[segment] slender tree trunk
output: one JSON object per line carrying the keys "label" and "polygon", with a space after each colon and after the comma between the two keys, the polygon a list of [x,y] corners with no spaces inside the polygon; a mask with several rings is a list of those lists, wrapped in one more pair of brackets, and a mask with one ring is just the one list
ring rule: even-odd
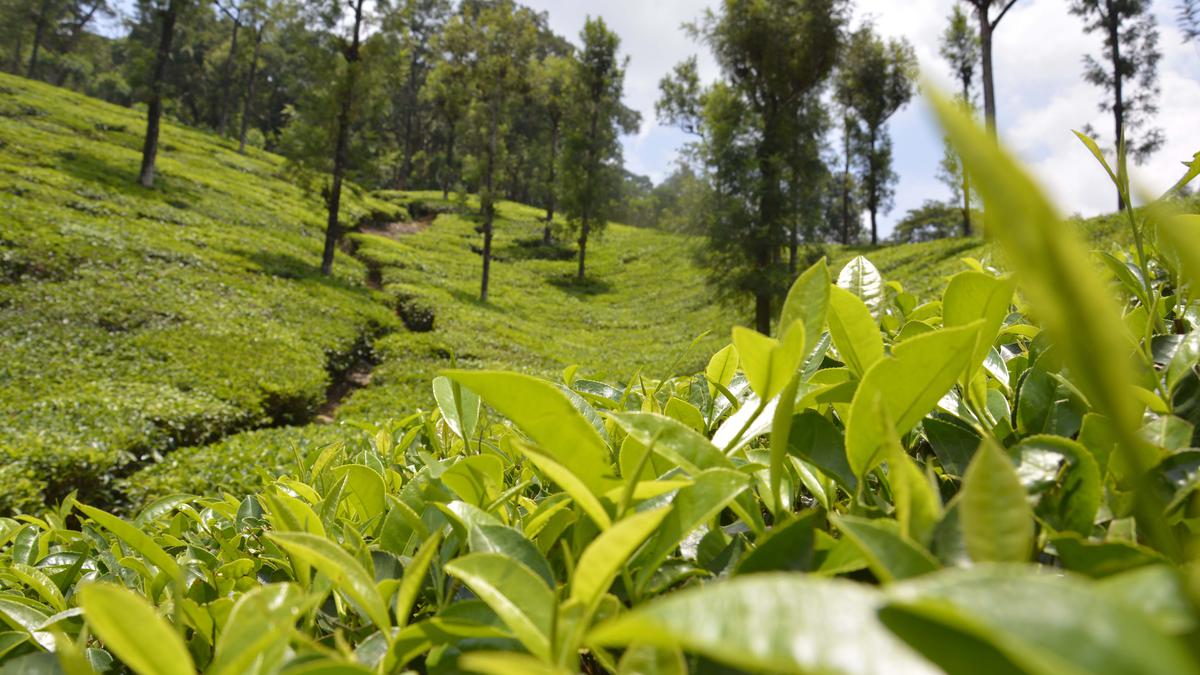
{"label": "slender tree trunk", "polygon": [[405,117],[403,138],[402,143],[404,150],[404,155],[396,182],[397,189],[403,191],[407,189],[408,181],[412,171],[413,158],[414,152],[413,115],[411,110],[406,112]]}
{"label": "slender tree trunk", "polygon": [[447,200],[449,191],[454,177],[453,164],[454,166],[454,151],[456,136],[454,120],[448,120],[450,125],[445,156],[445,164],[442,184],[443,200]]}
{"label": "slender tree trunk", "polygon": [[769,294],[758,292],[755,296],[755,326],[757,331],[765,335],[769,335],[770,330],[771,310],[771,298]]}
{"label": "slender tree trunk", "polygon": [[979,19],[979,33],[981,50],[982,70],[982,83],[983,87],[985,116],[987,128],[993,139],[997,138],[996,108],[994,84],[993,53],[993,34],[994,26],[989,18],[990,10],[987,4],[977,7],[977,15]]}
{"label": "slender tree trunk", "polygon": [[[798,220],[794,222],[790,232],[789,249],[789,270],[790,278],[795,278],[798,264],[798,250],[799,224]],[[799,208],[796,212],[799,213]]]}
{"label": "slender tree trunk", "polygon": [[[778,247],[780,243],[776,236],[780,224],[781,204],[779,166],[773,153],[781,146],[779,130],[779,115],[776,105],[770,105],[764,113],[763,135],[757,151],[757,158],[762,184],[759,196],[760,239],[757,243],[756,259],[757,271],[764,276],[770,274],[772,264],[778,257]],[[772,296],[769,290],[756,292],[756,329],[765,336],[770,334]]]}
{"label": "slender tree trunk", "polygon": [[497,151],[497,146],[499,105],[497,101],[493,100],[489,128],[489,143],[488,147],[485,180],[485,189],[481,206],[483,211],[484,220],[483,229],[484,241],[482,267],[481,290],[480,298],[482,302],[487,302],[488,296],[491,256],[491,249],[494,224],[494,197],[493,192],[494,184],[495,158]]}
{"label": "slender tree trunk", "polygon": [[406,89],[408,96],[408,105],[405,110],[403,125],[404,130],[402,139],[404,154],[399,175],[396,182],[398,190],[406,190],[410,179],[415,151],[415,144],[416,110],[419,93],[419,85],[417,81],[417,58],[415,54],[410,60],[408,78],[406,84]]}
{"label": "slender tree trunk", "polygon": [[851,152],[850,133],[850,123],[848,111],[843,110],[843,132],[844,162],[842,180],[842,245],[850,245],[849,205]]}
{"label": "slender tree trunk", "polygon": [[359,58],[360,34],[363,16],[363,5],[366,0],[358,0],[354,8],[355,13],[352,42],[345,56],[347,63],[347,78],[338,115],[331,191],[329,197],[327,226],[322,260],[321,273],[326,276],[331,275],[336,245],[340,235],[339,217],[341,190],[348,157],[351,116],[354,99]]}
{"label": "slender tree trunk", "polygon": [[265,25],[259,25],[255,31],[255,46],[246,83],[242,106],[239,139],[239,154],[245,154],[249,125],[255,93],[258,66]]}
{"label": "slender tree trunk", "polygon": [[548,191],[548,197],[546,217],[546,223],[543,234],[543,243],[547,245],[552,244],[552,227],[556,203],[556,166],[559,136],[560,121],[555,118],[552,122],[551,137],[551,150],[549,164]]}
{"label": "slender tree trunk", "polygon": [[[962,177],[963,205],[962,236],[968,238],[971,234],[970,218],[971,214],[970,207],[971,200],[970,191],[970,183],[965,161],[960,153],[959,158],[959,165]],[[963,98],[964,104],[969,111],[971,107],[970,102],[970,78],[964,78],[962,82],[963,88]]]}
{"label": "slender tree trunk", "polygon": [[587,243],[590,230],[590,216],[585,208],[581,221],[581,233],[578,241],[579,247],[579,254],[577,278],[579,281],[583,281],[585,277],[585,264]]}
{"label": "slender tree trunk", "polygon": [[227,134],[229,110],[233,85],[232,81],[233,71],[237,56],[241,13],[235,18],[232,14],[228,14],[233,22],[230,49],[226,59],[222,78],[223,82],[220,107],[218,135],[223,138]]}
{"label": "slender tree trunk", "polygon": [[879,175],[881,167],[878,166],[876,149],[877,143],[877,132],[876,128],[871,128],[870,133],[868,185],[868,204],[871,226],[871,246],[878,246],[877,214],[879,203]]}
{"label": "slender tree trunk", "polygon": [[15,74],[20,74],[23,48],[23,36],[20,30],[13,46],[13,53],[10,71]]}
{"label": "slender tree trunk", "polygon": [[965,164],[962,163],[960,158],[960,166],[962,174],[963,194],[964,198],[962,228],[962,237],[971,237],[971,207],[970,184],[969,177],[966,170]]}
{"label": "slender tree trunk", "polygon": [[593,92],[592,109],[590,124],[585,183],[585,197],[582,212],[581,232],[579,240],[579,255],[578,280],[583,281],[585,277],[585,263],[587,242],[590,231],[590,222],[595,200],[596,184],[599,171],[598,127],[602,92],[598,90]]}
{"label": "slender tree trunk", "polygon": [[139,181],[144,188],[152,188],[154,184],[159,135],[163,106],[162,85],[167,64],[169,60],[178,10],[178,0],[171,0],[163,16],[159,43],[150,85],[150,98],[148,107],[146,135],[143,146],[142,161]]}
{"label": "slender tree trunk", "polygon": [[35,25],[31,54],[27,71],[27,77],[35,80],[38,63],[40,49],[45,37],[45,31],[47,27],[49,17],[47,16],[49,0],[43,0],[39,6],[39,10],[36,16]]}
{"label": "slender tree trunk", "polygon": [[[1123,96],[1123,78],[1121,58],[1119,24],[1120,20],[1113,5],[1113,0],[1106,0],[1106,12],[1102,17],[1107,24],[1108,36],[1111,45],[1110,49],[1113,68],[1113,96],[1114,137],[1116,147],[1119,154],[1123,152],[1126,140],[1124,136],[1125,124],[1124,125],[1125,108]],[[1117,211],[1125,211],[1126,205],[1119,191]],[[1125,161],[1118,155],[1118,162],[1122,167]]]}

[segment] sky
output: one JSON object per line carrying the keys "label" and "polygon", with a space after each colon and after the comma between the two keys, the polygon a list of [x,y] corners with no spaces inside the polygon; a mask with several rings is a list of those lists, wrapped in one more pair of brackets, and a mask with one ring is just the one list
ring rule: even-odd
{"label": "sky", "polygon": [[[994,53],[1000,137],[1031,167],[1065,214],[1091,215],[1113,210],[1116,201],[1105,174],[1070,131],[1090,122],[1097,130],[1111,129],[1111,114],[1099,112],[1102,91],[1082,80],[1082,56],[1100,50],[1100,36],[1083,34],[1081,19],[1068,13],[1068,3],[1061,0],[1020,0],[996,30]],[[682,132],[657,124],[654,112],[658,81],[678,62],[696,54],[705,80],[719,76],[714,61],[681,30],[681,24],[698,17],[716,0],[524,0],[524,4],[548,13],[551,29],[576,41],[587,15],[600,15],[622,39],[622,48],[630,57],[626,83],[626,103],[644,115],[640,133],[625,139],[625,160],[630,171],[660,180],[671,172],[678,150],[688,139]],[[1161,52],[1158,126],[1166,132],[1166,145],[1143,166],[1130,168],[1133,181],[1156,193],[1170,187],[1183,173],[1179,163],[1200,150],[1200,46],[1183,44],[1174,18],[1174,0],[1154,0],[1153,7],[1159,23]],[[879,220],[884,237],[904,212],[930,199],[947,199],[949,190],[935,177],[943,151],[942,138],[924,101],[919,98],[891,119],[890,128],[894,143],[894,168],[899,177],[893,211]],[[854,26],[871,19],[880,35],[906,38],[913,44],[925,76],[945,86],[952,86],[950,71],[938,55],[938,45],[954,0],[856,0]]]}

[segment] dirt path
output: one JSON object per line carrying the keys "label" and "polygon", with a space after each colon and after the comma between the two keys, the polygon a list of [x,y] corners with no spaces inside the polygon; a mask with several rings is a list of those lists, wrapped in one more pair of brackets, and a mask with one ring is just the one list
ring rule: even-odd
{"label": "dirt path", "polygon": [[361,232],[395,239],[407,235],[415,234],[429,227],[436,218],[436,214],[420,218],[414,221],[390,223],[381,227],[366,227],[362,228]]}
{"label": "dirt path", "polygon": [[311,422],[317,424],[328,424],[333,422],[337,410],[354,391],[366,387],[371,383],[374,364],[367,361],[360,361],[346,371],[336,374],[326,393],[326,401],[317,411]]}

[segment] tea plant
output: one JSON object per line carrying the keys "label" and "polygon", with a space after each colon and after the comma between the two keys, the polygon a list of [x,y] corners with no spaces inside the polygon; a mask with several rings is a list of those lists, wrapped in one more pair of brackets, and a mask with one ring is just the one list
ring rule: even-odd
{"label": "tea plant", "polygon": [[[834,276],[823,260],[798,277],[782,310],[777,338],[742,329],[695,374],[609,385],[565,371],[559,383],[502,371],[449,370],[431,383],[437,409],[366,429],[360,438],[296,457],[293,472],[244,497],[169,496],[127,520],[70,499],[43,515],[1,521],[0,664],[52,672],[220,673],[575,672],[660,673],[750,671],[804,673],[1200,673],[1200,567],[1195,563],[1200,452],[1195,450],[1200,388],[1200,216],[1178,214],[1169,198],[1127,217],[1133,251],[1091,259],[1021,168],[948,104],[937,107],[988,208],[990,229],[1013,269],[1006,274],[977,263],[950,279],[939,299],[920,302],[859,257]],[[1180,186],[1200,174],[1199,154]],[[1113,181],[1128,195],[1128,179],[1117,169]]]}
{"label": "tea plant", "polygon": [[[284,159],[261,151],[238,155],[236,146],[212,134],[171,124],[164,127],[158,186],[151,192],[135,186],[144,115],[18,77],[0,74],[0,514],[35,512],[77,488],[85,501],[135,509],[154,497],[181,491],[251,490],[262,486],[256,471],[285,469],[290,446],[324,444],[348,435],[308,423],[338,371],[365,357],[379,362],[371,386],[349,400],[337,413],[337,421],[375,419],[431,405],[427,381],[456,358],[465,365],[552,374],[575,362],[591,376],[623,376],[639,368],[667,371],[691,337],[710,330],[703,351],[715,348],[735,318],[712,306],[690,257],[690,238],[615,225],[588,258],[602,284],[558,284],[574,271],[572,260],[545,259],[521,244],[541,234],[543,211],[507,202],[499,203],[492,303],[477,304],[478,259],[471,249],[475,224],[435,193],[363,193],[356,188],[342,199],[345,225],[407,221],[405,205],[414,204],[414,215],[440,215],[427,229],[395,238],[356,231],[345,238],[355,255],[339,255],[333,280],[318,274],[325,220],[320,195],[303,192],[283,171]],[[413,297],[436,310],[432,333],[409,332],[394,311],[399,296]],[[646,312],[645,296],[657,286],[657,312]],[[370,270],[377,272],[381,291],[367,287]],[[698,348],[685,367],[703,362]]]}

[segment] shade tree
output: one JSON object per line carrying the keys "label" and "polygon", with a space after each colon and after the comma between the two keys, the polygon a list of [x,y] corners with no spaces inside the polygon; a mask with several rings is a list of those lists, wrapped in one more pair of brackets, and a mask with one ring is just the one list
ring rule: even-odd
{"label": "shade tree", "polygon": [[791,276],[781,254],[787,249],[793,205],[787,198],[787,167],[789,154],[795,151],[795,134],[812,133],[799,125],[799,109],[809,97],[817,96],[832,71],[842,44],[849,3],[839,0],[787,0],[769,3],[750,0],[726,0],[690,27],[691,34],[710,49],[721,71],[722,81],[701,88],[693,61],[683,63],[661,84],[660,117],[700,136],[694,153],[704,161],[712,186],[707,218],[709,267],[712,283],[727,296],[750,295],[754,300],[754,325],[760,333],[769,333],[773,302],[785,292]]}
{"label": "shade tree", "polygon": [[[941,37],[940,54],[952,71],[959,87],[958,96],[965,109],[970,110],[974,107],[977,67],[980,57],[980,40],[977,32],[971,25],[968,17],[961,4],[956,3],[949,18],[948,24]],[[950,187],[955,201],[962,203],[961,235],[965,237],[971,235],[971,189],[969,175],[963,168],[961,159],[947,141],[942,161],[939,166],[939,178]]]}
{"label": "shade tree", "polygon": [[917,64],[914,50],[906,40],[883,40],[869,24],[855,31],[848,40],[838,72],[837,87],[849,109],[848,137],[845,141],[853,154],[853,163],[857,166],[865,206],[869,215],[872,245],[879,243],[877,214],[890,210],[897,176],[892,168],[893,151],[891,138],[886,126],[889,119],[910,101],[914,92]]}
{"label": "shade tree", "polygon": [[582,46],[572,63],[573,71],[569,81],[570,95],[566,118],[566,137],[561,160],[563,208],[569,224],[578,236],[578,279],[583,281],[586,271],[586,255],[590,234],[605,227],[623,182],[623,163],[620,135],[635,131],[641,117],[622,103],[627,58],[619,55],[620,38],[607,27],[603,19],[589,17],[580,35]]}
{"label": "shade tree", "polygon": [[[1157,111],[1157,99],[1160,92],[1157,70],[1161,55],[1158,45],[1158,30],[1149,0],[1072,0],[1071,13],[1083,18],[1086,33],[1099,33],[1102,38],[1103,50],[1099,56],[1084,55],[1084,79],[1105,91],[1107,96],[1100,106],[1101,111],[1111,113],[1113,121],[1113,145],[1122,156],[1121,147],[1137,162],[1143,161],[1159,149],[1165,141],[1164,133],[1150,124]],[[1124,199],[1118,195],[1118,210],[1126,208]]]}

